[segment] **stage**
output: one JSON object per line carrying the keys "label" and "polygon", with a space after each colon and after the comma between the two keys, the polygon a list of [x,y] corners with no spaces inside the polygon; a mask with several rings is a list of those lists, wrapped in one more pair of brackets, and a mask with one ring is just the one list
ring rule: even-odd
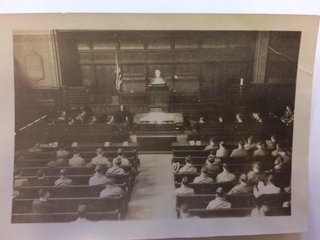
{"label": "stage", "polygon": [[153,109],[153,111],[148,113],[139,113],[134,116],[133,122],[136,126],[136,140],[139,144],[139,150],[144,151],[172,151],[171,143],[177,142],[177,134],[183,132],[183,118],[182,113],[168,113],[160,111],[157,109]]}

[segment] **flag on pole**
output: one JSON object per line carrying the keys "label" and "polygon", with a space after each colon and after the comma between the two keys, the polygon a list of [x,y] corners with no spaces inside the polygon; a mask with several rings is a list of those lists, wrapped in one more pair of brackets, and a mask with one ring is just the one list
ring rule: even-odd
{"label": "flag on pole", "polygon": [[121,68],[118,61],[117,50],[116,53],[116,88],[119,93],[121,88],[122,82],[122,77]]}

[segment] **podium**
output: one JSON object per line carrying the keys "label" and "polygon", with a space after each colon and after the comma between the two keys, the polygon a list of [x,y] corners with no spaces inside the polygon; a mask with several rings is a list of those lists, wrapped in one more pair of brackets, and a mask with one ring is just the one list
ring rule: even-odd
{"label": "podium", "polygon": [[161,107],[163,111],[166,111],[169,107],[169,88],[167,85],[163,84],[159,85],[149,85],[148,88],[149,106],[151,108],[159,108]]}

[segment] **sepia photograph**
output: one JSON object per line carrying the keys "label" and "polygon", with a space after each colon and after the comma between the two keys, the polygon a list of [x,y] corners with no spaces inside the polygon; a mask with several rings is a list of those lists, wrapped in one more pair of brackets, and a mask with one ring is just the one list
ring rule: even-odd
{"label": "sepia photograph", "polygon": [[[128,224],[159,223],[152,226],[162,232],[161,223],[183,226],[214,224],[216,228],[208,229],[204,236],[295,232],[306,228],[308,147],[311,101],[311,83],[305,63],[312,69],[316,38],[305,29],[307,17],[299,24],[273,26],[273,22],[283,19],[279,16],[257,17],[258,25],[247,16],[206,16],[208,22],[206,26],[179,24],[170,27],[166,24],[171,20],[199,19],[204,16],[169,16],[160,15],[157,21],[146,15],[125,15],[121,24],[115,24],[120,15],[73,15],[63,18],[54,15],[48,16],[58,19],[56,23],[34,28],[32,16],[29,24],[11,29],[12,50],[14,113],[14,150],[11,168],[13,182],[10,215],[11,224],[24,226],[87,223],[91,226],[116,226],[120,229],[126,228]],[[250,223],[254,230],[246,232],[240,226],[233,229],[218,229],[220,225],[236,223]],[[81,18],[94,20],[83,27],[79,23],[72,26],[63,22]],[[132,238],[185,236],[177,233],[172,235],[142,235],[138,233]],[[286,227],[265,229],[263,221],[275,226],[282,223]],[[98,23],[102,16],[110,20],[105,27]],[[216,23],[211,27],[210,21],[225,19],[221,27]],[[238,20],[249,24],[245,27],[234,27]],[[200,236],[195,229],[190,237]],[[299,22],[299,17],[292,16],[293,22]],[[127,24],[134,19],[137,25]],[[310,43],[312,51],[304,47]],[[144,22],[150,18],[150,25]],[[141,21],[146,25],[140,28]],[[154,27],[160,21],[162,25]]]}

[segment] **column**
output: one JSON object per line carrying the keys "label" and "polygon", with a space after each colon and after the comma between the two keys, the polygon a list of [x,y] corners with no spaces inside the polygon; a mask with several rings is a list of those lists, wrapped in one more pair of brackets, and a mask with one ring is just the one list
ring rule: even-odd
{"label": "column", "polygon": [[269,32],[265,31],[258,33],[256,41],[255,52],[254,66],[253,73],[253,83],[258,84],[266,83],[265,82],[266,69],[268,52],[269,36]]}

